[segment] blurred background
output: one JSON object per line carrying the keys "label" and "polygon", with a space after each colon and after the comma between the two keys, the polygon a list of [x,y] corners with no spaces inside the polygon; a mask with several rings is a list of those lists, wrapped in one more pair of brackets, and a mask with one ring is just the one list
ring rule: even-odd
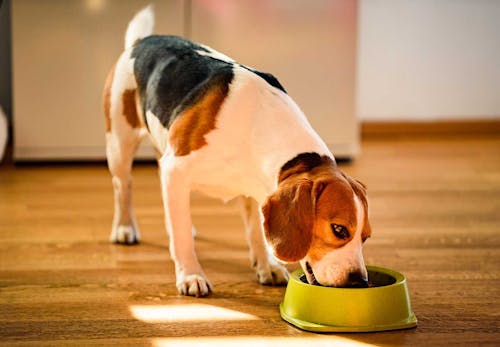
{"label": "blurred background", "polygon": [[[102,86],[108,71],[123,49],[124,33],[128,22],[137,11],[149,3],[154,3],[156,12],[156,33],[181,35],[210,46],[245,64],[275,74],[308,117],[315,128],[338,157],[354,158],[359,152],[361,124],[380,128],[395,122],[434,122],[499,120],[500,111],[500,1],[482,0],[223,0],[4,0],[0,9],[0,103],[5,113],[12,138],[13,161],[104,160],[104,131],[101,102]],[[146,143],[139,152],[140,157],[153,158],[152,148]]]}

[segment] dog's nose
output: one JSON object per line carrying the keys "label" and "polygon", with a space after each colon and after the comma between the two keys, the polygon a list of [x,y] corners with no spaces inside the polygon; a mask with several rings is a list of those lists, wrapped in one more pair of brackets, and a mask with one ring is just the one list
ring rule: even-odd
{"label": "dog's nose", "polygon": [[368,288],[368,279],[361,274],[361,272],[355,271],[357,272],[353,272],[349,273],[347,287],[356,288]]}

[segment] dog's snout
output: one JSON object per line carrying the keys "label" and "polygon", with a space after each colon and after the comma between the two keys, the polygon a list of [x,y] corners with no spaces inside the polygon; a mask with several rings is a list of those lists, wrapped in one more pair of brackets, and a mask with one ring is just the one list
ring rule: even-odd
{"label": "dog's snout", "polygon": [[368,288],[368,278],[365,277],[361,272],[358,271],[349,273],[347,287],[356,288]]}

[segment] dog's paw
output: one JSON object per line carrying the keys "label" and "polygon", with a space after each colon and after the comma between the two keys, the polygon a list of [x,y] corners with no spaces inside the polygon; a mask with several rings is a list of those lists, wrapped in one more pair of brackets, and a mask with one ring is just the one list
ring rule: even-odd
{"label": "dog's paw", "polygon": [[211,291],[211,285],[205,276],[200,274],[191,274],[187,275],[181,275],[177,280],[176,284],[179,294],[188,296],[203,297],[209,295]]}
{"label": "dog's paw", "polygon": [[289,273],[287,269],[283,266],[279,264],[267,264],[264,266],[256,266],[256,270],[258,282],[264,285],[273,285],[277,286],[282,285],[286,285],[288,281],[289,277]]}
{"label": "dog's paw", "polygon": [[136,244],[140,242],[140,234],[138,229],[130,225],[120,225],[113,228],[110,236],[110,240],[112,243],[125,244]]}

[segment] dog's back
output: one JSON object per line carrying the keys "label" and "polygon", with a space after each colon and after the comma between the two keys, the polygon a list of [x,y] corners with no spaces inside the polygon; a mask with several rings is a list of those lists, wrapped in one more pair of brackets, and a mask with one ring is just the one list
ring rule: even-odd
{"label": "dog's back", "polygon": [[[210,112],[197,112],[196,117],[200,118],[214,117],[229,92],[229,87],[235,76],[235,69],[239,68],[250,72],[256,77],[263,80],[272,86],[286,93],[283,87],[275,77],[268,73],[262,72],[237,63],[232,59],[211,48],[177,36],[153,35],[153,26],[154,16],[152,8],[148,6],[137,14],[129,24],[125,37],[125,51],[123,55],[128,57],[133,62],[133,66],[127,66],[129,75],[132,71],[140,108],[137,116],[142,118],[135,123],[146,125],[158,150],[163,154],[166,144],[164,140],[160,139],[162,131],[158,131],[159,126],[168,130],[179,116],[201,102],[204,108],[210,108]],[[178,154],[186,151],[180,150]]]}
{"label": "dog's back", "polygon": [[154,35],[142,39],[135,44],[132,50],[131,56],[134,61],[134,71],[140,97],[143,114],[149,111],[158,119],[163,127],[169,129],[178,116],[195,105],[210,93],[217,93],[219,99],[216,112],[229,90],[229,85],[234,78],[233,63],[214,58],[204,54],[210,54],[209,50],[192,42],[176,36],[164,36]]}

